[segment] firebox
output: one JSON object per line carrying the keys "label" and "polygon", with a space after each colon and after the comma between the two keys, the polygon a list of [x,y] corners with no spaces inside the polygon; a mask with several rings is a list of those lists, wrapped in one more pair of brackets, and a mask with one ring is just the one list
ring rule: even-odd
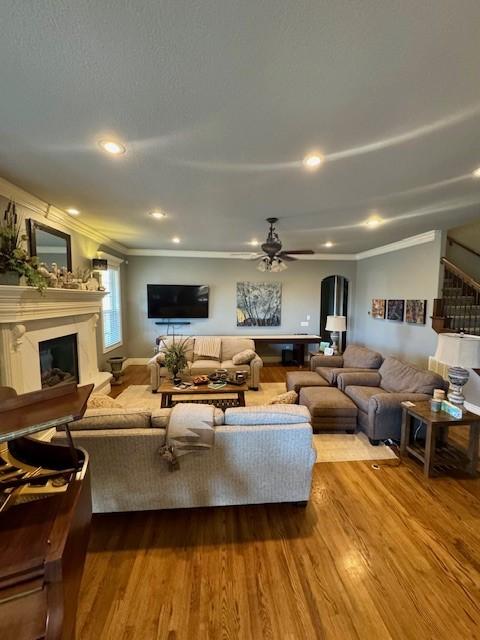
{"label": "firebox", "polygon": [[79,382],[78,369],[77,333],[39,342],[39,352],[42,388],[50,387],[62,384],[67,384],[73,382]]}

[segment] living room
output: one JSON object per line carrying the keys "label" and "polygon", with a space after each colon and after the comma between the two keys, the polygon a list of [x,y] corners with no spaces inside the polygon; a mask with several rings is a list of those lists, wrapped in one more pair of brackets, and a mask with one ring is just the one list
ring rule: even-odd
{"label": "living room", "polygon": [[7,2],[1,9],[2,105],[0,159],[0,630],[4,638],[363,638],[474,638],[480,613],[478,602],[480,371],[480,158],[476,141],[480,112],[476,72],[480,7],[467,1],[458,12],[445,0],[433,6],[335,3],[155,3],[148,0],[120,6],[60,0],[47,4]]}

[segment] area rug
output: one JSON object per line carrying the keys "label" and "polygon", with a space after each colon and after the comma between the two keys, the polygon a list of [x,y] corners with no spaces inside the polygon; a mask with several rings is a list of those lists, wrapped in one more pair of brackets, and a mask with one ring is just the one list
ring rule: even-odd
{"label": "area rug", "polygon": [[[317,453],[316,463],[329,462],[396,459],[396,455],[390,448],[382,444],[372,447],[363,431],[356,434],[332,433],[314,434],[314,443]],[[116,398],[127,407],[133,407],[151,410],[160,408],[161,394],[152,394],[150,386],[146,385],[131,385]],[[275,396],[285,392],[285,383],[261,383],[259,391],[246,391],[245,398],[247,406],[256,406],[268,403]],[[182,396],[186,399],[194,399],[196,396]]]}

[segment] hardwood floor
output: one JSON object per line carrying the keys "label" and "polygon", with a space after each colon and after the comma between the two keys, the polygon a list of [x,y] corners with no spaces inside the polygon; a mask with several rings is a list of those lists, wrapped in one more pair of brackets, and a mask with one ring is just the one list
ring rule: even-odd
{"label": "hardwood floor", "polygon": [[[288,505],[274,505],[133,513],[95,516],[80,600],[77,630],[79,640],[184,640],[188,639],[291,640],[318,639],[405,640],[462,640],[480,638],[480,480],[445,477],[425,480],[417,463],[406,460],[399,466],[383,464],[375,471],[369,462],[322,463],[315,466],[312,498],[306,509]],[[280,367],[265,367],[263,381],[282,379],[286,371]],[[132,367],[125,377],[126,384],[146,384],[143,373]]]}

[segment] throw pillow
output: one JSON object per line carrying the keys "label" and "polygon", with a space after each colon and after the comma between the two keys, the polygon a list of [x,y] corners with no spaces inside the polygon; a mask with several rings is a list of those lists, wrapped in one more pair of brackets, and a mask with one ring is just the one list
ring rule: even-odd
{"label": "throw pillow", "polygon": [[119,409],[124,407],[123,403],[107,395],[103,394],[94,394],[89,397],[87,405],[88,409],[118,408]]}
{"label": "throw pillow", "polygon": [[270,405],[277,404],[297,404],[298,398],[298,394],[293,390],[280,394],[274,397],[269,403]]}
{"label": "throw pillow", "polygon": [[163,364],[165,361],[165,353],[161,351],[156,355],[156,360],[159,364]]}
{"label": "throw pillow", "polygon": [[251,349],[245,349],[239,353],[235,354],[232,358],[233,365],[238,365],[249,364],[256,356],[255,352]]}

